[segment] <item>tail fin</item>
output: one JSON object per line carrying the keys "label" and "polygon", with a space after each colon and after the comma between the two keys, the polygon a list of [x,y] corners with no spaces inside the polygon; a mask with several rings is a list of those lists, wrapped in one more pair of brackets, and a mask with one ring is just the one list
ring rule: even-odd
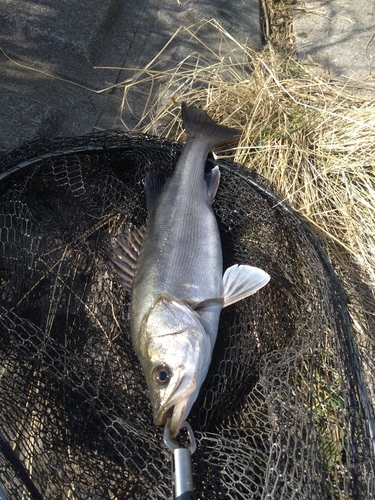
{"label": "tail fin", "polygon": [[199,137],[208,141],[212,144],[212,146],[225,142],[229,142],[238,139],[241,135],[241,131],[218,124],[210,118],[206,111],[193,107],[187,106],[185,102],[183,102],[181,108],[183,122],[189,139],[191,139]]}

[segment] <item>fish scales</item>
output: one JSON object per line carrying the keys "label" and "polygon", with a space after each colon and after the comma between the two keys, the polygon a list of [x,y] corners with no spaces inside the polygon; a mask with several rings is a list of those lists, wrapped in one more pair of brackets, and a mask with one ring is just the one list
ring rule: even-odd
{"label": "fish scales", "polygon": [[177,435],[182,424],[189,413],[208,371],[217,334],[221,309],[256,292],[270,280],[269,275],[262,270],[248,265],[235,265],[226,270],[223,277],[221,242],[216,218],[211,206],[221,179],[218,166],[205,175],[204,171],[208,153],[215,145],[238,138],[239,131],[216,124],[204,111],[182,104],[182,115],[188,138],[173,174],[163,187],[158,184],[153,173],[146,176],[145,187],[149,218],[145,229],[138,229],[136,233],[114,239],[107,251],[115,268],[127,289],[131,291],[130,319],[132,342],[143,369],[153,409],[154,420],[157,425],[168,423],[172,438]]}
{"label": "fish scales", "polygon": [[[204,180],[204,169],[206,157],[208,152],[206,144],[199,145],[199,150],[194,142],[186,146],[187,154],[182,157],[150,216],[148,223],[149,230],[143,244],[139,259],[139,272],[135,277],[133,288],[141,287],[144,294],[145,288],[155,297],[166,290],[178,299],[190,298],[196,300],[219,296],[222,278],[218,273],[205,274],[201,272],[206,266],[213,270],[216,266],[222,269],[221,243],[216,219],[211,207]],[[193,165],[189,164],[197,150],[199,154]],[[145,279],[146,273],[151,273],[153,280]]]}

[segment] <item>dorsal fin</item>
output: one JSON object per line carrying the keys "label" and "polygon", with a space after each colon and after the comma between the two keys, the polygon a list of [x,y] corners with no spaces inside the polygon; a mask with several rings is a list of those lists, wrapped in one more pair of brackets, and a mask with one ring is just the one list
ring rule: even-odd
{"label": "dorsal fin", "polygon": [[131,291],[134,274],[141,246],[143,242],[145,231],[145,227],[143,226],[140,228],[131,228],[125,233],[111,239],[107,246],[104,250],[108,256],[112,267],[118,275],[123,285],[128,292]]}

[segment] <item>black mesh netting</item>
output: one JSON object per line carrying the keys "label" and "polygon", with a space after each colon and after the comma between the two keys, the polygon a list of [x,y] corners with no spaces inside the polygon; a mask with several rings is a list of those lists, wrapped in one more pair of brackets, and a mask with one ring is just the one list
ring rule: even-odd
{"label": "black mesh netting", "polygon": [[[143,374],[130,342],[128,316],[129,298],[109,266],[102,248],[110,234],[118,234],[130,225],[141,226],[147,218],[142,182],[147,171],[155,169],[169,174],[176,162],[182,147],[160,139],[109,132],[84,137],[31,143],[2,158],[0,178],[1,324],[0,365],[0,482],[11,499],[165,499],[171,496],[170,454],[163,444],[162,430],[154,426]],[[220,225],[226,267],[236,263],[248,263],[265,269],[272,277],[270,284],[257,294],[224,310],[210,372],[189,418],[199,447],[193,457],[193,470],[198,499],[324,499],[373,498],[375,489],[371,416],[355,352],[342,291],[321,247],[301,219],[281,201],[262,177],[229,162],[220,162],[222,180],[214,206]]]}

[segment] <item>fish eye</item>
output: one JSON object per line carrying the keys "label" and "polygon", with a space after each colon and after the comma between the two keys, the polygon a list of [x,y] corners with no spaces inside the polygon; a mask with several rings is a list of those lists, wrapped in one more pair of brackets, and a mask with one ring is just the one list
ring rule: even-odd
{"label": "fish eye", "polygon": [[162,386],[168,384],[169,381],[171,377],[171,371],[169,367],[165,365],[158,365],[153,369],[152,374],[152,381],[158,386]]}

